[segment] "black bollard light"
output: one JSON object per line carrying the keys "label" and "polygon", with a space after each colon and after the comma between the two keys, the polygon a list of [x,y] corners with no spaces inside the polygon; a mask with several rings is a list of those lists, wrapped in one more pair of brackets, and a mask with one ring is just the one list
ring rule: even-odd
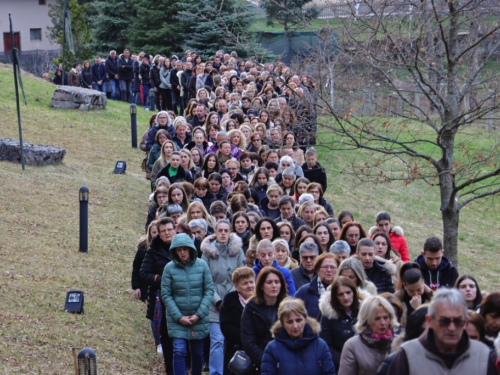
{"label": "black bollard light", "polygon": [[88,208],[89,194],[89,190],[87,186],[82,186],[79,191],[80,211],[80,244],[79,251],[86,253],[88,252]]}
{"label": "black bollard light", "polygon": [[155,111],[155,94],[154,89],[150,89],[149,92],[149,99],[150,111]]}
{"label": "black bollard light", "polygon": [[97,369],[96,354],[92,349],[88,348],[83,348],[78,354],[77,359],[78,357],[78,375],[97,375]]}
{"label": "black bollard light", "polygon": [[137,148],[137,108],[135,103],[130,104],[131,124],[131,134],[132,146],[133,148]]}

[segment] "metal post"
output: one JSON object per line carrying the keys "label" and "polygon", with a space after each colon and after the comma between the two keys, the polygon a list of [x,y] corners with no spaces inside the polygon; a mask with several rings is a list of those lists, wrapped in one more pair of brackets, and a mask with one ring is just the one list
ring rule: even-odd
{"label": "metal post", "polygon": [[16,51],[11,13],[9,13],[10,31],[12,52],[13,58],[12,57],[13,62],[14,78],[15,85],[16,105],[17,109],[18,125],[20,146],[21,158],[22,169],[24,172],[25,168],[24,149],[23,143],[22,132],[20,111],[19,96],[18,82],[17,71],[17,67],[19,63],[17,60],[17,55]]}
{"label": "metal post", "polygon": [[65,65],[65,49],[66,29],[66,20],[67,4],[67,0],[63,0],[63,31],[62,50],[62,68],[63,66],[62,75],[62,85],[64,85]]}
{"label": "metal post", "polygon": [[86,253],[88,252],[88,210],[89,190],[87,186],[82,186],[79,191],[80,211],[80,232],[79,251]]}
{"label": "metal post", "polygon": [[134,103],[130,105],[131,121],[131,136],[132,146],[133,148],[137,148],[137,108],[135,103]]}

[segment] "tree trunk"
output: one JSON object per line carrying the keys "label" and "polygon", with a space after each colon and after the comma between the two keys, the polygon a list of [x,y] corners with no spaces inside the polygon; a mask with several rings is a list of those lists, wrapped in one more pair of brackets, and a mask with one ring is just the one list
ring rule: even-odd
{"label": "tree trunk", "polygon": [[459,220],[459,216],[460,212],[458,208],[453,209],[447,209],[442,211],[443,229],[443,238],[444,254],[453,265],[458,268],[458,240]]}

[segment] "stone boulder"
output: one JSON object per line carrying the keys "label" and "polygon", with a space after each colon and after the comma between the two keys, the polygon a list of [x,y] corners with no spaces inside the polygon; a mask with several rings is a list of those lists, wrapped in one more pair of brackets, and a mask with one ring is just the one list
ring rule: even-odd
{"label": "stone boulder", "polygon": [[62,109],[77,109],[81,110],[100,109],[105,109],[107,102],[106,94],[96,90],[70,86],[58,86],[55,90],[51,102],[51,107]]}
{"label": "stone boulder", "polygon": [[[66,152],[66,150],[58,147],[42,145],[28,142],[23,142],[24,148],[24,152],[25,164],[33,166],[39,166],[47,164],[56,164],[62,162]],[[21,157],[20,142],[17,140],[6,138],[0,138],[0,160],[21,163]]]}

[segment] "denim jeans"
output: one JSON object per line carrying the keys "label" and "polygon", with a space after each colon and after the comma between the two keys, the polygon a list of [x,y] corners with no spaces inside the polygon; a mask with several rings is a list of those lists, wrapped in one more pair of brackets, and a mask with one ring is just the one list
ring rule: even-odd
{"label": "denim jeans", "polygon": [[149,107],[149,90],[150,88],[148,84],[143,84],[143,103],[144,107]]}
{"label": "denim jeans", "polygon": [[175,338],[173,338],[173,361],[174,375],[186,375],[186,364],[187,346],[189,345],[190,350],[191,354],[191,375],[201,375],[203,367],[203,346],[204,340],[190,340]]}
{"label": "denim jeans", "polygon": [[98,85],[97,83],[93,82],[92,85],[94,90],[96,90],[102,92],[106,94],[107,92],[107,82],[103,82],[102,85]]}
{"label": "denim jeans", "polygon": [[117,100],[117,95],[116,90],[118,85],[118,89],[119,87],[119,81],[115,79],[110,79],[109,82],[111,89],[111,96],[112,100]]}
{"label": "denim jeans", "polygon": [[132,81],[130,80],[120,80],[119,83],[120,84],[121,100],[127,102],[129,101],[131,87],[132,85]]}
{"label": "denim jeans", "polygon": [[223,364],[224,342],[224,337],[221,332],[220,323],[210,323],[210,360],[209,365],[210,375],[223,375]]}

